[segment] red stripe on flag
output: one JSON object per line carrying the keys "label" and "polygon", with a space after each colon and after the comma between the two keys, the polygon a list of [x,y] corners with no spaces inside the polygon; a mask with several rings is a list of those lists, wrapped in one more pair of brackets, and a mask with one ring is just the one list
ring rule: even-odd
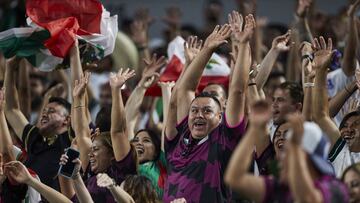
{"label": "red stripe on flag", "polygon": [[[180,60],[176,55],[174,55],[166,67],[164,71],[160,77],[159,81],[164,82],[173,81],[177,81],[177,80],[181,73],[183,66],[183,65]],[[205,76],[203,75],[197,88],[197,92],[200,92],[210,83],[222,84],[227,90],[229,82],[229,77],[227,76]],[[156,84],[155,84],[147,90],[145,95],[148,96],[161,96],[161,91],[160,87]]]}
{"label": "red stripe on flag", "polygon": [[46,29],[51,33],[51,38],[44,45],[50,50],[53,55],[64,58],[72,44],[74,43],[75,35],[89,35],[93,33],[100,33],[100,29],[102,10],[102,4],[97,0],[60,0],[62,1],[54,0],[26,0],[26,13],[34,23]]}

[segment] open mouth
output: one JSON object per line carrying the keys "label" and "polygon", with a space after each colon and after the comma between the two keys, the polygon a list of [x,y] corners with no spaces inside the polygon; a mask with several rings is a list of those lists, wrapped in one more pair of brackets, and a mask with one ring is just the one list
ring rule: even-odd
{"label": "open mouth", "polygon": [[136,152],[137,150],[138,155],[140,155],[144,154],[144,148],[142,146],[138,145],[136,147],[135,145]]}
{"label": "open mouth", "polygon": [[274,110],[273,113],[273,117],[278,116],[280,112],[279,110]]}
{"label": "open mouth", "polygon": [[94,159],[90,159],[89,162],[91,167],[94,167],[95,163],[96,165],[96,160]]}
{"label": "open mouth", "polygon": [[284,140],[279,140],[276,144],[277,148],[282,151],[283,149],[284,151]]}
{"label": "open mouth", "polygon": [[40,121],[41,124],[45,124],[49,122],[50,121],[46,118],[42,118]]}
{"label": "open mouth", "polygon": [[201,129],[205,127],[206,126],[206,122],[202,120],[198,120],[194,122],[194,125],[195,129]]}

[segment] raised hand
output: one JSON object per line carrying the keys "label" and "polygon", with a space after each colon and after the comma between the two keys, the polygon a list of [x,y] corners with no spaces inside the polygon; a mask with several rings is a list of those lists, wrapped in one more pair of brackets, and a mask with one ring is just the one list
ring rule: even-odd
{"label": "raised hand", "polygon": [[226,24],[222,26],[216,25],[213,31],[210,35],[209,35],[205,41],[204,46],[204,48],[208,48],[213,50],[217,48],[219,46],[225,43],[227,43],[226,39],[230,36],[231,32],[231,28],[230,25]]}
{"label": "raised hand", "polygon": [[288,51],[290,49],[291,45],[289,42],[291,34],[291,30],[288,30],[286,34],[276,37],[272,42],[272,48],[276,50],[281,52]]}
{"label": "raised hand", "polygon": [[247,42],[250,40],[253,35],[256,24],[255,20],[252,14],[247,15],[245,18],[245,23],[244,27],[242,27],[243,23],[243,21],[242,17],[238,12],[234,11],[229,16],[229,22],[231,21],[233,26],[232,27],[234,33],[233,34],[234,42],[238,43],[242,43]]}
{"label": "raised hand", "polygon": [[131,37],[135,44],[139,47],[146,47],[148,42],[148,24],[145,22],[141,20],[136,20],[131,24],[130,28],[131,32]]}
{"label": "raised hand", "polygon": [[149,9],[145,7],[139,7],[135,12],[134,18],[137,20],[141,20],[142,21],[148,25],[150,25],[154,20],[154,19],[150,14]]}
{"label": "raised hand", "polygon": [[82,74],[80,77],[80,80],[75,80],[75,83],[73,91],[73,97],[80,97],[84,95],[88,82],[89,82],[90,72],[85,72],[83,76]]}
{"label": "raised hand", "polygon": [[111,88],[121,88],[126,81],[136,75],[134,70],[130,70],[129,68],[124,71],[123,71],[122,67],[115,75],[115,73],[111,73],[110,76],[110,84]]}
{"label": "raised hand", "polygon": [[160,75],[159,74],[157,71],[166,64],[166,59],[163,55],[159,58],[158,59],[156,54],[153,54],[152,58],[149,60],[144,59],[144,62],[146,66],[142,74],[142,77],[139,83],[142,87],[147,88],[148,88],[156,82]]}
{"label": "raised hand", "polygon": [[312,0],[299,0],[298,3],[296,13],[299,17],[304,17],[306,14],[307,9],[309,8],[312,2]]}
{"label": "raised hand", "polygon": [[271,107],[269,103],[264,100],[260,100],[260,101],[255,102],[251,108],[251,114],[249,114],[249,117],[250,125],[252,125],[255,127],[266,128],[267,123],[270,121],[272,114]]}
{"label": "raised hand", "polygon": [[32,178],[26,167],[20,162],[18,161],[13,161],[9,162],[4,165],[5,167],[5,175],[12,179],[19,183],[28,184]]}
{"label": "raised hand", "polygon": [[191,62],[196,56],[200,51],[202,47],[202,43],[203,44],[202,40],[198,40],[197,36],[190,36],[184,44],[184,53],[185,55],[186,63],[190,64]]}
{"label": "raised hand", "polygon": [[315,50],[314,54],[313,67],[316,69],[314,70],[321,69],[327,69],[330,65],[332,56],[334,52],[333,53],[332,46],[332,42],[331,38],[328,38],[328,42],[326,45],[325,39],[321,36],[319,39],[315,38],[313,44],[313,49]]}
{"label": "raised hand", "polygon": [[360,0],[356,0],[355,3],[351,4],[347,12],[347,15],[350,17],[354,17],[355,12],[357,11],[358,7],[360,4]]}
{"label": "raised hand", "polygon": [[0,91],[0,111],[3,111],[5,107],[5,87],[2,87]]}
{"label": "raised hand", "polygon": [[105,187],[109,189],[110,188],[114,186],[115,186],[115,181],[111,178],[105,173],[100,173],[96,176],[97,180],[97,185],[100,187]]}
{"label": "raised hand", "polygon": [[231,39],[233,43],[236,43],[237,41],[237,34],[241,32],[243,27],[243,18],[241,14],[238,14],[240,13],[236,11],[232,11],[232,13],[228,14],[228,23],[230,24],[232,33],[231,35]]}
{"label": "raised hand", "polygon": [[298,113],[292,113],[287,116],[287,121],[290,125],[292,129],[292,135],[291,139],[290,139],[293,144],[301,145],[304,132],[304,119],[302,115]]}
{"label": "raised hand", "polygon": [[[312,58],[313,51],[312,44],[308,42],[305,41],[301,43],[300,47],[300,51],[302,59],[304,75],[306,79],[313,79],[315,76],[315,70],[313,69],[311,61],[312,61],[311,56]],[[305,57],[306,56],[308,57]]]}
{"label": "raised hand", "polygon": [[166,16],[165,16],[161,19],[172,29],[179,29],[180,27],[181,22],[181,18],[182,14],[179,8],[177,7],[170,7],[166,9]]}

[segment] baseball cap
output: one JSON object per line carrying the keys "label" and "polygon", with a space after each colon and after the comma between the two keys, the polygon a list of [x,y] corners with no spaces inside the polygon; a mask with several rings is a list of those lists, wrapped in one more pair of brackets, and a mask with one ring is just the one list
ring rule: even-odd
{"label": "baseball cap", "polygon": [[[329,175],[334,176],[335,174],[334,169],[332,165],[328,160],[328,156],[331,144],[328,138],[322,131],[318,125],[313,122],[304,122],[304,132],[301,146],[306,153],[307,153],[315,167],[320,172],[325,175]],[[287,138],[288,140],[291,136],[292,132],[291,130],[287,132],[290,134]]]}

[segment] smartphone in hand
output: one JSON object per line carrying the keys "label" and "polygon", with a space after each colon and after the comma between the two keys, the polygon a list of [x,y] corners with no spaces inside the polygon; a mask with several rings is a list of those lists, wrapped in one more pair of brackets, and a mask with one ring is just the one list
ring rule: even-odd
{"label": "smartphone in hand", "polygon": [[66,165],[62,165],[60,166],[58,174],[68,178],[71,178],[73,174],[75,167],[75,163],[73,163],[73,159],[74,160],[78,158],[79,158],[80,152],[72,148],[68,148],[66,151],[66,155],[68,156],[68,163],[67,161]]}

